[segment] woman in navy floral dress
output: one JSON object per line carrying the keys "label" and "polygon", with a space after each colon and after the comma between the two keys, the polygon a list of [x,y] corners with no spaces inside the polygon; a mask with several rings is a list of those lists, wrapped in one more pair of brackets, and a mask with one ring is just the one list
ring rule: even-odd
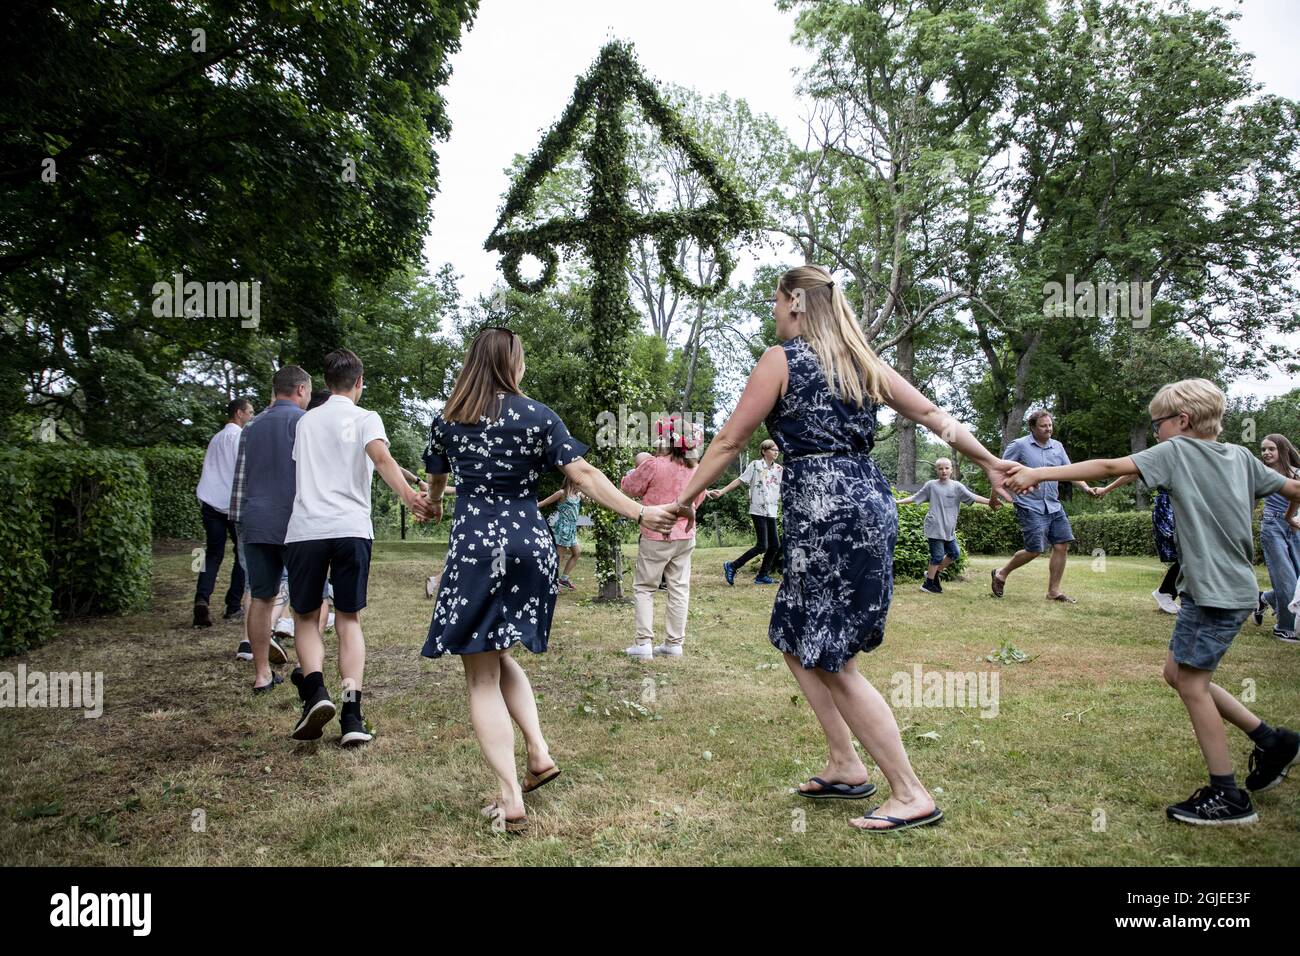
{"label": "woman in navy floral dress", "polygon": [[[678,518],[668,507],[643,507],[625,495],[582,457],[588,446],[573,438],[555,412],[518,390],[525,368],[522,344],[512,331],[492,327],[477,334],[444,410],[434,418],[425,455],[432,519],[441,520],[443,495],[449,472],[456,473],[456,508],[447,557],[423,654],[433,659],[448,653],[462,656],[469,692],[471,721],[487,761],[500,780],[500,795],[486,814],[504,821],[505,829],[514,833],[527,825],[522,795],[554,779],[559,773],[541,731],[533,693],[525,672],[509,655],[519,642],[535,654],[545,652],[558,590],[555,541],[537,506],[537,483],[545,469],[560,469],[588,498],[646,526],[667,531]],[[522,788],[516,774],[512,718],[523,733],[527,747],[527,766]]]}
{"label": "woman in navy floral dress", "polygon": [[876,791],[851,740],[855,735],[883,772],[892,790],[888,799],[852,825],[871,832],[934,824],[943,814],[912,770],[894,717],[883,697],[856,669],[856,655],[881,644],[893,590],[893,553],[897,536],[897,514],[888,482],[869,456],[874,444],[877,412],[882,402],[937,434],[988,471],[995,494],[1008,498],[1002,487],[1002,462],[871,352],[851,308],[827,271],[806,265],[786,272],[778,282],[774,314],[779,345],[768,349],[760,359],[732,416],[718,433],[677,503],[678,514],[694,515],[688,503],[719,476],[763,420],[786,458],[781,494],[785,572],[772,612],[768,640],[781,651],[826,734],[830,756],[825,771],[799,787],[801,795],[814,799],[864,799]]}

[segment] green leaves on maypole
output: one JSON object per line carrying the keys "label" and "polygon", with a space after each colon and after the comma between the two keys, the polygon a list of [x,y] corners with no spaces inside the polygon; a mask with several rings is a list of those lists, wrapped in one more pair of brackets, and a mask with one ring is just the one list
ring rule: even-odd
{"label": "green leaves on maypole", "polygon": [[[699,298],[713,296],[725,288],[734,263],[726,246],[744,230],[756,227],[760,218],[759,206],[741,195],[708,152],[692,139],[678,116],[643,73],[628,44],[608,43],[589,72],[578,80],[571,102],[517,177],[485,248],[502,254],[501,268],[508,283],[519,292],[536,293],[554,281],[561,251],[589,256],[595,275],[591,293],[592,349],[598,360],[592,370],[592,418],[602,411],[616,412],[626,402],[629,344],[638,320],[630,301],[627,278],[630,243],[641,236],[652,236],[662,270],[677,291]],[[666,143],[679,148],[715,198],[697,209],[641,214],[627,200],[632,176],[622,110],[631,97]],[[586,217],[558,217],[540,224],[508,230],[507,224],[529,213],[538,185],[574,148],[578,130],[589,115],[594,115],[594,131],[581,152],[591,181]],[[598,509],[593,519],[597,543],[597,573],[603,598],[622,594],[615,561],[618,539],[612,513]],[[688,239],[711,251],[718,268],[714,282],[704,286],[693,284],[674,262],[678,244]],[[626,462],[626,448],[596,448],[589,458],[606,473],[620,473]],[[529,282],[519,274],[522,257],[532,256],[542,263],[541,275]]]}

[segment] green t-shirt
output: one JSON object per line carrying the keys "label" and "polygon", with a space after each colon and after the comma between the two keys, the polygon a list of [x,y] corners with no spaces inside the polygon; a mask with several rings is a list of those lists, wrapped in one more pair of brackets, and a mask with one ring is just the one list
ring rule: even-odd
{"label": "green t-shirt", "polygon": [[1258,588],[1254,570],[1252,515],[1255,500],[1280,490],[1286,480],[1241,446],[1179,435],[1131,456],[1145,484],[1168,491],[1173,505],[1180,566],[1177,590],[1187,592],[1198,606],[1239,609],[1256,606]]}

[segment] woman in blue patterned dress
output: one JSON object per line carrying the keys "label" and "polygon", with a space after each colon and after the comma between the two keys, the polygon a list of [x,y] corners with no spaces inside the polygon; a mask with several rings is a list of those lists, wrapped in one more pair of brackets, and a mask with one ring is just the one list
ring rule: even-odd
{"label": "woman in blue patterned dress", "polygon": [[[541,731],[533,693],[525,672],[509,653],[519,642],[535,654],[545,652],[558,591],[556,543],[537,506],[537,482],[547,468],[561,469],[581,494],[619,514],[666,533],[678,518],[669,507],[642,506],[621,493],[605,476],[582,457],[589,447],[571,436],[563,422],[549,407],[524,395],[518,387],[525,370],[522,345],[513,331],[490,327],[476,335],[445,408],[433,420],[425,456],[432,520],[441,521],[443,494],[449,472],[456,472],[457,497],[447,556],[423,656],[461,655],[467,681],[471,721],[486,759],[500,781],[499,797],[485,812],[504,821],[505,830],[515,833],[527,826],[522,795],[554,779],[559,773]],[[522,788],[516,774],[512,719],[523,733],[527,748],[527,765]]]}
{"label": "woman in blue patterned dress", "polygon": [[857,671],[855,655],[881,644],[893,589],[893,555],[899,522],[889,483],[869,456],[875,440],[877,411],[882,403],[939,435],[987,471],[994,491],[990,499],[1007,498],[1000,469],[1005,465],[872,352],[849,305],[827,271],[812,265],[787,271],[778,282],[774,314],[779,345],[764,351],[734,412],[709,447],[692,480],[675,503],[679,514],[694,516],[688,502],[721,474],[763,420],[786,459],[781,495],[784,524],[785,575],[777,594],[769,628],[769,641],[779,649],[822,726],[830,750],[826,770],[800,787],[801,795],[815,799],[863,799],[875,792],[851,739],[855,735],[880,768],[892,789],[888,800],[851,824],[871,832],[937,823],[943,815],[910,766],[895,718],[881,694]]}

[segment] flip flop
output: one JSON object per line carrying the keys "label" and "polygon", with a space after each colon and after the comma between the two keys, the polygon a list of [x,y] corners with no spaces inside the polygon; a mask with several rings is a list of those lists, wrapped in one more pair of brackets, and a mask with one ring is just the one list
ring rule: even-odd
{"label": "flip flop", "polygon": [[818,784],[821,789],[814,791],[796,790],[800,796],[810,799],[864,799],[871,796],[876,790],[876,786],[868,781],[858,785],[851,785],[841,782],[830,782],[815,776],[810,778],[809,782]]}
{"label": "flip flop", "polygon": [[997,576],[997,569],[991,570],[992,588],[993,596],[999,598],[1003,597],[1005,585],[1005,580],[1000,580]]}
{"label": "flip flop", "polygon": [[881,832],[890,832],[939,823],[943,818],[943,813],[937,806],[930,814],[910,819],[911,820],[885,815],[876,816],[875,811],[880,807],[875,807],[861,819],[888,821],[893,825],[883,828],[875,828],[853,827],[855,829],[870,833]]}
{"label": "flip flop", "polygon": [[522,792],[526,794],[532,792],[557,778],[561,772],[558,766],[553,766],[538,775],[526,770],[523,781]]}
{"label": "flip flop", "polygon": [[1076,599],[1070,597],[1064,593],[1060,593],[1055,596],[1048,596],[1044,599],[1051,601],[1056,601],[1065,603],[1076,604],[1078,603]]}

